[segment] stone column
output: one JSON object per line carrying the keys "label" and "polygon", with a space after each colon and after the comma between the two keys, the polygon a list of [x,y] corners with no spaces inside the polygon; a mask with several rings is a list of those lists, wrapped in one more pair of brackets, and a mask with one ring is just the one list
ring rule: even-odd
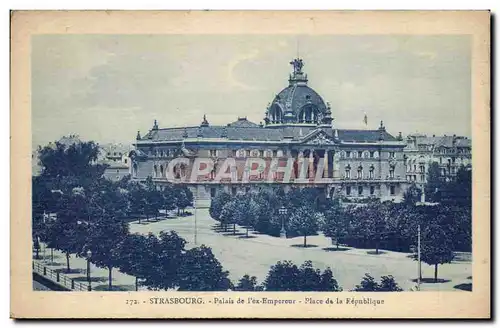
{"label": "stone column", "polygon": [[329,152],[326,148],[324,154],[324,176],[325,178],[329,178],[330,177],[329,172],[329,159],[328,161]]}
{"label": "stone column", "polygon": [[302,170],[302,166],[304,162],[304,155],[302,150],[301,149],[298,153],[297,158],[297,175],[295,178],[295,180],[299,180]]}
{"label": "stone column", "polygon": [[309,164],[308,179],[312,178],[310,177],[314,178],[315,174],[314,169],[314,159],[313,154],[314,150],[312,149],[311,148],[309,155]]}
{"label": "stone column", "polygon": [[339,153],[335,153],[332,159],[333,159],[333,178],[338,179],[340,178],[340,174],[339,165],[340,167],[339,160]]}

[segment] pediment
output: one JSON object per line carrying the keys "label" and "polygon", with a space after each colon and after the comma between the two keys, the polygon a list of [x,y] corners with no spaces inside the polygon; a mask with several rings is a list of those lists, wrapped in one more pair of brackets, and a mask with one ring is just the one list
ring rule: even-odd
{"label": "pediment", "polygon": [[335,144],[335,143],[334,139],[326,134],[327,133],[322,130],[321,130],[313,132],[311,135],[305,137],[303,142],[302,143],[306,145],[331,145]]}

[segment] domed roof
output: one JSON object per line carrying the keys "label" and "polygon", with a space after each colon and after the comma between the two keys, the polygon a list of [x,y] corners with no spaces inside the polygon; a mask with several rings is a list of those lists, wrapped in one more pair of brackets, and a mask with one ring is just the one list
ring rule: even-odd
{"label": "domed roof", "polygon": [[307,85],[308,80],[307,75],[302,72],[303,63],[302,59],[294,59],[291,63],[295,69],[289,78],[289,86],[279,92],[270,104],[267,110],[265,120],[267,124],[299,123],[304,124],[319,124],[323,123],[327,124],[331,124],[331,112],[329,107],[318,93]]}
{"label": "domed roof", "polygon": [[313,89],[306,85],[293,84],[287,87],[280,92],[274,99],[271,106],[275,104],[279,104],[284,111],[288,112],[292,112],[295,116],[299,114],[300,110],[307,104],[315,105],[321,113],[326,113],[327,107],[321,96]]}

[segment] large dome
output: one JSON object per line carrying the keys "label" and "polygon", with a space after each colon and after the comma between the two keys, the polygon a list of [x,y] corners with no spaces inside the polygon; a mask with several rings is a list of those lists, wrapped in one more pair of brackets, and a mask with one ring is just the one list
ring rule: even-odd
{"label": "large dome", "polygon": [[321,96],[314,90],[307,85],[307,75],[302,72],[303,63],[301,59],[296,59],[290,63],[294,66],[294,72],[290,75],[289,82],[289,86],[282,90],[274,99],[267,109],[265,120],[267,125],[272,125],[289,123],[296,124],[331,124],[331,112],[329,106],[327,106]]}

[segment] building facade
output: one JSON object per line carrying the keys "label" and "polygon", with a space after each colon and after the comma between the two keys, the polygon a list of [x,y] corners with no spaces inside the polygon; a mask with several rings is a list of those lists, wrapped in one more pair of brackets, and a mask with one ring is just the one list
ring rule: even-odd
{"label": "building facade", "polygon": [[130,145],[126,145],[119,143],[110,143],[108,144],[99,145],[99,153],[97,163],[106,164],[107,166],[104,172],[104,177],[110,180],[114,181],[118,181],[131,173],[130,164],[130,160],[129,155],[133,147]]}
{"label": "building facade", "polygon": [[[403,149],[406,145],[401,136],[395,137],[387,132],[382,121],[377,129],[355,130],[341,129],[334,126],[331,108],[318,93],[308,86],[308,77],[303,71],[302,59],[296,59],[291,62],[294,71],[289,75],[288,86],[278,93],[268,106],[262,124],[252,123],[243,116],[225,126],[211,125],[205,116],[199,125],[179,128],[160,128],[155,120],[152,129],[142,136],[138,133],[136,139],[136,149],[130,153],[132,179],[143,180],[150,176],[160,186],[167,182],[167,168],[170,161],[180,157],[189,158],[189,165],[174,167],[174,174],[180,179],[192,176],[192,165],[196,158],[203,157],[213,161],[213,170],[195,180],[185,179],[199,200],[208,199],[221,190],[233,193],[244,193],[264,185],[283,186],[285,190],[294,187],[311,187],[323,189],[326,197],[339,197],[347,201],[354,201],[366,198],[400,201],[408,185]],[[221,170],[226,170],[224,164],[229,159],[235,163],[230,179],[215,180]],[[244,179],[249,158],[258,159],[256,174]],[[285,174],[275,168],[290,164],[290,178],[285,180]]]}
{"label": "building facade", "polygon": [[439,164],[440,173],[444,181],[452,181],[456,176],[458,169],[462,166],[470,169],[472,165],[472,140],[466,137],[453,135],[454,136],[435,136],[429,137],[425,135],[417,134],[407,136],[407,146],[404,150],[404,155],[406,167],[406,179],[410,182],[421,186],[427,182],[429,166],[434,162]]}

